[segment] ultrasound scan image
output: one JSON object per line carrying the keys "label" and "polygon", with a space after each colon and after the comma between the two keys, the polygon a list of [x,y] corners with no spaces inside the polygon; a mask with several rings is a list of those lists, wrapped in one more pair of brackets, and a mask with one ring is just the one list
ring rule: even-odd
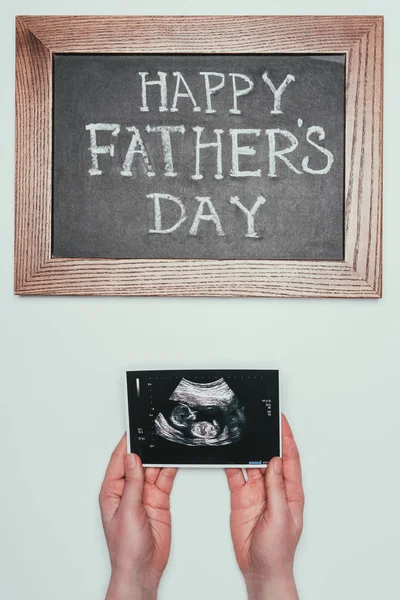
{"label": "ultrasound scan image", "polygon": [[220,446],[239,441],[242,437],[246,421],[244,407],[240,405],[239,401],[224,379],[222,378],[210,383],[197,383],[183,378],[169,399],[169,404],[164,411],[159,413],[155,420],[155,430],[158,435],[170,441],[189,446]]}
{"label": "ultrasound scan image", "polygon": [[279,379],[277,370],[161,370],[157,371],[131,371],[127,373],[128,405],[129,451],[139,454],[144,466],[218,466],[265,467],[271,457],[280,455],[280,424]]}

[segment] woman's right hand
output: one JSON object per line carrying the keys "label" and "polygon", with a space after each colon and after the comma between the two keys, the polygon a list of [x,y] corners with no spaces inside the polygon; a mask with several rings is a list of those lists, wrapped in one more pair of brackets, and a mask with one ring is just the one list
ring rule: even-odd
{"label": "woman's right hand", "polygon": [[241,469],[227,469],[226,473],[231,494],[231,532],[237,561],[245,579],[250,600],[297,600],[298,596],[293,573],[293,566],[295,551],[302,532],[304,499],[299,454],[292,432],[285,416],[282,416],[282,458],[276,457],[270,460],[267,469],[248,469],[248,481],[246,482]]}

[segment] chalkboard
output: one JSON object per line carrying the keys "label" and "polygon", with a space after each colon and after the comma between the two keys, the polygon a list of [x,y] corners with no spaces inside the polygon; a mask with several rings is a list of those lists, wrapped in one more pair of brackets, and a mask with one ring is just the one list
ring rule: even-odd
{"label": "chalkboard", "polygon": [[55,258],[164,258],[343,260],[344,255],[344,143],[345,123],[345,55],[163,55],[55,54],[53,65],[53,146],[52,253]]}

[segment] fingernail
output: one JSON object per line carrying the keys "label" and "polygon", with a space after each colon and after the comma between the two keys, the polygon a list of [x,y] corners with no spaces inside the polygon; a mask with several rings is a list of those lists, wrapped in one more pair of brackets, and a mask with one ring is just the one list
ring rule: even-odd
{"label": "fingernail", "polygon": [[276,474],[281,474],[282,472],[282,459],[279,457],[275,457],[274,460],[273,464],[274,470]]}
{"label": "fingernail", "polygon": [[131,453],[128,453],[126,457],[126,463],[128,468],[135,468],[137,463],[137,459],[135,454]]}

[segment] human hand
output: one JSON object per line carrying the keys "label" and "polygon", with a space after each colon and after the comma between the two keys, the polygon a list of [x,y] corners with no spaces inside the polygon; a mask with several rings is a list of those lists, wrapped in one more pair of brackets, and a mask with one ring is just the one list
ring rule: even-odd
{"label": "human hand", "polygon": [[245,579],[250,600],[298,600],[293,573],[294,554],[302,532],[304,499],[299,454],[294,438],[286,417],[282,414],[282,451],[283,459],[276,457],[269,462],[267,469],[247,469],[248,481],[246,482],[241,469],[226,469],[231,496],[231,532],[237,561]]}
{"label": "human hand", "polygon": [[134,454],[126,454],[127,450],[126,436],[125,434],[112,454],[99,495],[99,500],[103,526],[111,561],[112,572],[106,600],[152,600],[156,598],[159,581],[167,563],[170,551],[171,533],[170,494],[177,469],[169,468],[143,468],[139,457]]}

